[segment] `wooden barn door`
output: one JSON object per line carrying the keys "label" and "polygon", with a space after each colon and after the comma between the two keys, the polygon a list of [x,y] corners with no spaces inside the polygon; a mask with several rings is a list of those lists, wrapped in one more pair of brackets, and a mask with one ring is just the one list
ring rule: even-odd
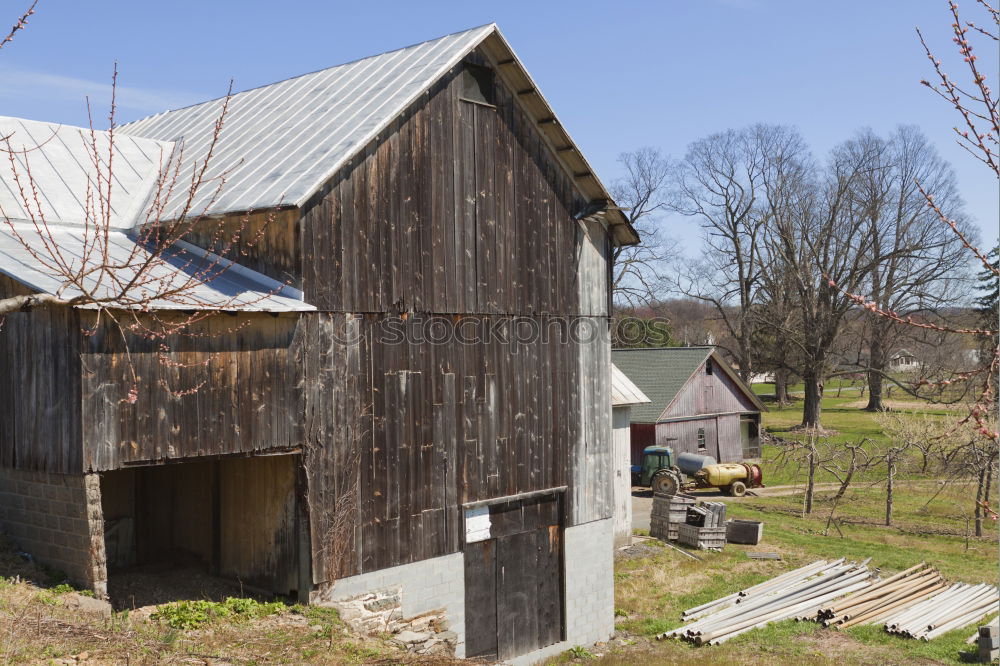
{"label": "wooden barn door", "polygon": [[[548,495],[541,498],[501,503],[466,512],[465,579],[466,633],[466,656],[505,660],[559,642],[563,634],[562,553],[561,500],[559,496]],[[482,531],[488,514],[488,536]]]}

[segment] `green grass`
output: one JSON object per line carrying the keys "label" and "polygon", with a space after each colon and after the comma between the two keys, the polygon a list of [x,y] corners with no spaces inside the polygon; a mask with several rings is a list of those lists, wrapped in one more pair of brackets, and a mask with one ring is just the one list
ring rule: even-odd
{"label": "green grass", "polygon": [[[888,635],[880,626],[856,627],[840,632],[809,622],[786,621],[755,629],[719,646],[697,647],[682,641],[654,641],[656,635],[682,625],[680,611],[726,595],[818,559],[871,560],[870,567],[879,569],[883,577],[924,561],[940,570],[949,581],[996,582],[998,524],[984,520],[984,538],[967,537],[970,487],[950,484],[942,488],[934,479],[901,480],[895,492],[893,527],[883,526],[885,495],[883,486],[860,483],[853,486],[835,508],[841,532],[832,526],[825,534],[834,492],[816,492],[813,514],[802,516],[802,495],[755,497],[729,503],[728,516],[765,521],[763,542],[755,548],[729,544],[723,552],[699,552],[702,561],[693,560],[669,548],[657,549],[649,557],[616,561],[616,626],[635,636],[639,644],[609,651],[599,662],[612,665],[636,663],[763,664],[790,663],[859,666],[863,664],[963,663],[960,654],[972,651],[963,641],[974,631],[975,623],[928,642]],[[782,554],[782,561],[748,559],[746,550],[773,551]]]}
{"label": "green grass", "polygon": [[[821,420],[823,427],[831,433],[823,439],[834,444],[870,440],[869,450],[888,444],[888,438],[879,424],[877,414],[863,410],[856,386],[852,387],[850,380],[837,379],[828,382],[823,400]],[[795,428],[801,424],[802,404],[800,396],[789,405],[780,406],[773,402],[768,403],[768,410],[762,414],[763,425],[770,434],[786,439],[803,440],[806,435]],[[789,485],[806,483],[807,471],[803,466],[791,464],[778,464],[779,447],[765,445],[762,450],[764,479],[766,485]],[[913,415],[924,414],[933,419],[955,419],[956,411],[928,403],[919,407],[900,410],[895,413]],[[932,478],[921,474],[911,466],[900,470],[897,478],[902,479]],[[837,483],[837,477],[819,468],[816,474],[816,483]],[[773,384],[755,384],[752,389],[760,395],[773,395]],[[860,481],[878,479],[878,471],[867,474],[862,473],[856,478]],[[802,384],[790,386],[790,391],[801,391]],[[836,397],[837,387],[843,385],[842,396]]]}
{"label": "green grass", "polygon": [[967,646],[964,641],[974,632],[977,622],[969,627],[957,629],[931,641],[914,640],[887,633],[881,626],[857,626],[847,629],[846,633],[852,638],[863,644],[885,646],[894,651],[904,652],[915,660],[926,659],[944,663],[963,663],[960,653],[976,651],[976,646]]}

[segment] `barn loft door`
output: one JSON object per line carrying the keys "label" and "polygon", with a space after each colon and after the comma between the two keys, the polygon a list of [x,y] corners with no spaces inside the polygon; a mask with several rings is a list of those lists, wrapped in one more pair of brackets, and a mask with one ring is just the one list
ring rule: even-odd
{"label": "barn loft door", "polygon": [[466,656],[505,660],[559,642],[563,636],[561,498],[549,495],[539,498],[508,502],[466,511],[465,580],[466,624]]}

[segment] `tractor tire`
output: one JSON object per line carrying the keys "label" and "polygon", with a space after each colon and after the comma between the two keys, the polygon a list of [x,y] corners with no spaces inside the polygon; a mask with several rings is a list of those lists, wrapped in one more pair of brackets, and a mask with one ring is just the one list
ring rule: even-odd
{"label": "tractor tire", "polygon": [[651,487],[654,492],[671,496],[676,495],[679,490],[680,484],[679,479],[671,472],[662,471],[654,475],[650,483]]}
{"label": "tractor tire", "polygon": [[744,482],[740,481],[735,481],[728,487],[728,494],[734,497],[741,497],[745,496],[747,488]]}

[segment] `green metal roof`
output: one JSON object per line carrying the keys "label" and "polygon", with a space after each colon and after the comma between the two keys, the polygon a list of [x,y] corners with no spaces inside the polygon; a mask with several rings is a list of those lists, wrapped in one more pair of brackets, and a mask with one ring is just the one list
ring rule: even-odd
{"label": "green metal roof", "polygon": [[712,346],[697,347],[649,348],[612,350],[612,362],[650,399],[650,403],[631,406],[631,421],[635,423],[655,423],[668,405],[688,380],[714,350]]}

